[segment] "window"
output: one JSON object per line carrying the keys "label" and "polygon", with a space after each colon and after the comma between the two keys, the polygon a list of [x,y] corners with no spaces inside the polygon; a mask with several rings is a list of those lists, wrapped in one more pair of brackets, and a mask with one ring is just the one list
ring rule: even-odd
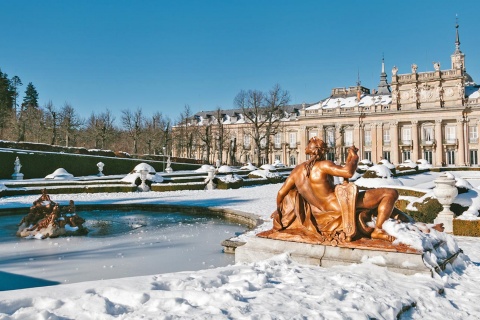
{"label": "window", "polygon": [[403,144],[408,145],[412,144],[411,143],[412,138],[411,137],[411,127],[403,127],[402,130],[402,140]]}
{"label": "window", "polygon": [[409,160],[411,159],[411,151],[409,150],[403,150],[402,153],[402,162],[406,162],[404,161]]}
{"label": "window", "polygon": [[290,162],[289,165],[291,166],[295,166],[296,164],[296,157],[294,155],[290,155],[290,159],[289,157]]}
{"label": "window", "polygon": [[365,151],[364,154],[364,159],[366,159],[370,161],[371,161],[371,151]]}
{"label": "window", "polygon": [[331,161],[335,161],[335,153],[333,152],[328,152],[327,155],[326,159]]}
{"label": "window", "polygon": [[244,135],[244,147],[246,148],[250,148],[250,135],[246,134],[248,135]]}
{"label": "window", "polygon": [[260,146],[261,148],[265,148],[266,146],[266,137],[264,137],[260,139]]}
{"label": "window", "polygon": [[317,131],[310,131],[309,134],[309,139],[313,138],[311,137],[316,137],[317,135]]}
{"label": "window", "polygon": [[290,148],[296,148],[296,133],[292,132],[292,134],[291,132],[289,136],[290,138],[290,144],[289,142]]}
{"label": "window", "polygon": [[445,138],[447,143],[455,143],[456,141],[456,127],[454,126],[446,126],[445,129]]}
{"label": "window", "polygon": [[275,160],[277,161],[281,161],[281,155],[276,154],[275,156]]}
{"label": "window", "polygon": [[390,151],[383,151],[383,159],[385,159],[389,161],[390,163]]}
{"label": "window", "polygon": [[372,144],[371,135],[371,131],[365,131],[364,134],[364,142],[366,146],[370,146]]}
{"label": "window", "polygon": [[423,130],[423,136],[424,140],[427,144],[433,142],[433,127],[424,127]]}
{"label": "window", "polygon": [[344,134],[344,145],[347,146],[352,146],[353,144],[353,131],[351,130],[346,130]]}
{"label": "window", "polygon": [[327,146],[330,147],[334,147],[335,145],[335,135],[333,130],[328,130],[327,133]]}
{"label": "window", "polygon": [[470,165],[474,165],[477,166],[478,164],[478,151],[476,150],[471,149],[470,152]]}
{"label": "window", "polygon": [[431,150],[425,150],[423,154],[423,158],[427,161],[428,161],[429,164],[432,164],[432,157],[433,155]]}
{"label": "window", "polygon": [[390,129],[384,129],[383,132],[383,139],[384,143],[390,143]]}
{"label": "window", "polygon": [[267,163],[267,160],[265,156],[261,156],[261,161],[262,165]]}
{"label": "window", "polygon": [[478,141],[478,127],[476,126],[469,126],[469,142],[472,143],[477,143]]}
{"label": "window", "polygon": [[453,150],[448,150],[446,151],[447,165],[455,165],[455,151]]}
{"label": "window", "polygon": [[275,134],[274,139],[274,144],[275,148],[281,148],[281,135],[282,134],[279,133]]}

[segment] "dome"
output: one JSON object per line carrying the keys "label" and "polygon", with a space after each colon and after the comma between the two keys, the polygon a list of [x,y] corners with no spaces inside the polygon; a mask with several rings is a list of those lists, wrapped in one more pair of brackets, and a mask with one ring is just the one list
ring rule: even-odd
{"label": "dome", "polygon": [[464,73],[465,81],[465,85],[471,85],[469,86],[473,85],[477,85],[476,84],[472,77],[466,72]]}

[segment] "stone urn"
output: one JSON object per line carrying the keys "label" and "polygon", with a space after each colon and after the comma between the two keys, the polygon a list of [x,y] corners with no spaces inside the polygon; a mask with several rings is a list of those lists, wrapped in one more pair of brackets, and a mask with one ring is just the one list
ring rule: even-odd
{"label": "stone urn", "polygon": [[433,190],[435,196],[440,203],[443,207],[443,211],[440,212],[437,217],[434,221],[434,223],[443,223],[444,231],[448,233],[453,233],[453,223],[454,213],[449,209],[453,201],[458,194],[458,191],[455,185],[455,179],[452,175],[444,174],[436,179],[434,182],[436,186]]}
{"label": "stone urn", "polygon": [[150,191],[150,189],[148,185],[146,183],[148,172],[149,171],[145,169],[141,169],[139,173],[140,173],[141,184],[137,187],[137,190],[141,192],[145,192]]}
{"label": "stone urn", "polygon": [[99,172],[97,175],[98,176],[104,176],[103,172],[104,164],[103,162],[99,162],[98,164],[97,162],[97,165]]}

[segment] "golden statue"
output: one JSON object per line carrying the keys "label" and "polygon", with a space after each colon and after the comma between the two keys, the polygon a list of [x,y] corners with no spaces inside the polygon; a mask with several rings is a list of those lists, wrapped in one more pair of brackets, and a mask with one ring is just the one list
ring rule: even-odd
{"label": "golden statue", "polygon": [[[273,229],[259,234],[258,236],[279,239],[300,241],[314,243],[323,243],[336,244],[340,242],[349,242],[356,239],[367,237],[391,242],[396,239],[385,232],[382,228],[383,223],[389,218],[393,218],[403,222],[413,221],[410,217],[393,206],[398,198],[398,193],[395,189],[381,188],[358,192],[357,185],[347,182],[354,174],[359,160],[357,148],[353,146],[348,149],[348,155],[344,166],[337,165],[331,161],[324,159],[327,148],[326,144],[316,137],[309,139],[305,154],[310,155],[310,159],[294,168],[279,191],[277,197],[277,210],[272,214],[273,222]],[[345,178],[342,184],[334,185],[333,180],[334,176]],[[372,216],[376,216],[376,222],[372,223]]]}

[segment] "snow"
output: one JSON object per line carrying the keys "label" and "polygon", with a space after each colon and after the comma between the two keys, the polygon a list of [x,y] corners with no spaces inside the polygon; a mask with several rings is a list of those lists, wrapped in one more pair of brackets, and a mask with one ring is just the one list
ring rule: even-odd
{"label": "snow", "polygon": [[46,176],[45,179],[64,180],[70,180],[74,178],[74,176],[66,171],[64,168],[57,168],[53,173]]}
{"label": "snow", "polygon": [[159,183],[163,182],[163,178],[160,174],[156,173],[156,170],[150,165],[146,163],[141,163],[136,166],[135,167],[132,172],[125,176],[121,181],[126,182],[133,184],[134,184],[137,179],[141,179],[141,171],[147,171],[146,180],[151,181],[157,183]]}
{"label": "snow", "polygon": [[241,167],[240,170],[249,170],[254,171],[252,170],[257,170],[257,167],[255,166],[250,162],[249,161],[246,165]]}
{"label": "snow", "polygon": [[[480,305],[476,301],[480,293],[480,239],[467,237],[444,237],[446,248],[453,251],[457,245],[465,252],[445,272],[434,277],[419,274],[408,276],[392,272],[373,263],[381,263],[381,257],[376,256],[364,259],[363,263],[329,268],[302,265],[292,261],[287,254],[281,254],[271,259],[249,264],[237,264],[217,268],[114,279],[90,281],[52,286],[0,292],[0,319],[176,319],[301,319],[370,319],[410,319],[475,319],[480,315]],[[232,190],[89,194],[69,194],[55,195],[54,199],[64,205],[72,198],[76,204],[171,204],[225,208],[252,213],[268,221],[270,215],[275,209],[276,193],[282,184],[275,184]],[[429,246],[431,239],[414,230],[413,236],[401,237],[406,230],[406,225],[387,221],[383,227],[415,246]],[[400,178],[404,185],[426,191],[439,173],[429,173]],[[5,207],[28,207],[37,196],[0,197],[0,206]],[[90,265],[91,260],[72,259],[71,268],[81,268]],[[72,238],[78,250],[90,250],[85,240]],[[60,268],[48,271],[58,275],[65,271]],[[103,272],[116,272],[108,264]],[[43,243],[47,240],[29,240],[34,244]],[[445,235],[433,233],[430,237],[441,238]],[[466,177],[460,172],[454,172],[455,177]],[[272,227],[269,222],[264,224],[264,228]],[[6,244],[1,244],[3,253]]]}
{"label": "snow", "polygon": [[195,172],[200,173],[206,173],[211,170],[215,170],[215,167],[214,166],[205,164],[206,165],[203,165],[198,169],[195,170]]}
{"label": "snow", "polygon": [[232,173],[233,171],[233,170],[230,166],[224,165],[222,165],[218,170],[219,173]]}

